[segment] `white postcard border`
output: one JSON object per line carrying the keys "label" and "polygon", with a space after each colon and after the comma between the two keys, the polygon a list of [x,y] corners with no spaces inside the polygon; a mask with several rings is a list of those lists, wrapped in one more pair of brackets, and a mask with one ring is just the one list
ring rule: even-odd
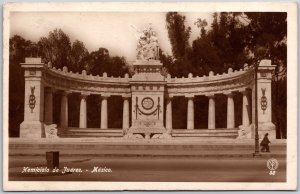
{"label": "white postcard border", "polygon": [[[3,112],[3,180],[4,191],[20,191],[37,190],[42,191],[61,190],[71,190],[75,191],[86,190],[178,190],[292,190],[296,189],[297,183],[297,90],[298,86],[297,73],[297,46],[298,42],[297,37],[297,3],[291,3],[263,2],[231,3],[227,2],[219,3],[191,3],[160,3],[156,2],[140,3],[89,3],[9,3],[4,5],[3,36]],[[287,175],[287,183],[252,183],[204,182],[140,182],[89,182],[85,181],[79,182],[60,182],[50,181],[46,182],[30,181],[8,181],[8,108],[9,52],[9,46],[10,12],[36,12],[53,11],[57,12],[62,11],[82,12],[89,11],[103,11],[110,12],[114,11],[129,12],[133,11],[144,12],[160,12],[173,11],[196,12],[244,11],[263,12],[288,12],[288,37],[287,41],[288,49],[288,61],[287,76],[288,82],[287,93],[287,129]]]}

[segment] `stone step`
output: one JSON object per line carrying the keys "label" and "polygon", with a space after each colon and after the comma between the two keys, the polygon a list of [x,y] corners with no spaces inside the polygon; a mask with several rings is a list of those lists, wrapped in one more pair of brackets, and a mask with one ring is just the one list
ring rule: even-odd
{"label": "stone step", "polygon": [[186,134],[190,133],[194,134],[203,133],[228,133],[232,132],[234,133],[238,133],[238,129],[235,128],[231,129],[223,128],[219,128],[221,129],[196,129],[192,130],[182,129],[174,129],[173,128],[172,133],[181,134],[181,133]]}
{"label": "stone step", "polygon": [[191,133],[186,134],[184,133],[179,134],[173,133],[172,136],[175,137],[222,137],[233,136],[237,137],[239,135],[236,133],[197,133],[193,134]]}
{"label": "stone step", "polygon": [[206,139],[222,139],[220,138],[225,139],[229,138],[232,139],[236,139],[237,135],[205,135],[199,134],[191,135],[193,134],[189,134],[185,135],[172,135],[173,138],[188,138],[190,139],[195,138],[193,139],[197,138],[202,139],[208,138]]}
{"label": "stone step", "polygon": [[59,137],[63,138],[66,137],[75,137],[77,138],[84,137],[82,138],[87,137],[123,137],[123,135],[121,132],[120,134],[116,133],[65,133],[63,134],[59,134]]}
{"label": "stone step", "polygon": [[[254,140],[249,141],[246,143],[241,142],[237,142],[234,140],[227,140],[223,142],[217,142],[220,140],[210,141],[193,141],[185,142],[176,138],[170,141],[146,141],[142,140],[138,141],[130,140],[125,140],[122,138],[94,138],[96,139],[88,138],[90,139],[85,138],[86,142],[82,142],[80,138],[69,138],[66,140],[61,138],[55,139],[42,139],[35,141],[25,140],[21,139],[17,139],[11,138],[9,144],[9,149],[16,149],[22,151],[23,148],[29,149],[60,149],[75,150],[79,149],[90,150],[139,150],[137,149],[144,150],[220,150],[237,150],[254,149]],[[283,150],[286,150],[286,141],[279,141],[281,142],[276,142],[270,144],[270,147]],[[96,140],[96,142],[92,142],[92,140]],[[73,141],[66,141],[71,140]]]}
{"label": "stone step", "polygon": [[123,129],[108,129],[92,128],[70,128],[66,129],[60,129],[58,130],[64,131],[85,132],[95,132],[110,133],[118,133],[123,132]]}
{"label": "stone step", "polygon": [[121,129],[108,129],[90,128],[68,128],[66,129],[58,129],[58,136],[62,138],[71,137],[76,138],[78,138],[83,137],[81,138],[90,137],[123,137],[123,130]]}
{"label": "stone step", "polygon": [[[228,143],[214,144],[213,142],[204,144],[190,143],[189,145],[177,142],[178,143],[159,143],[155,146],[155,142],[151,143],[147,142],[132,142],[128,143],[124,142],[106,143],[100,142],[94,143],[75,141],[78,138],[74,138],[73,143],[69,142],[68,143],[58,142],[29,142],[13,141],[9,143],[9,156],[44,156],[46,151],[59,151],[61,156],[68,156],[72,157],[77,155],[81,155],[95,157],[107,156],[108,157],[118,157],[122,156],[127,157],[150,156],[152,157],[159,156],[166,156],[164,157],[174,156],[189,157],[187,156],[195,157],[218,156],[236,156],[238,157],[247,155],[251,156],[254,150],[254,143]],[[286,145],[284,141],[283,143],[278,143],[270,146],[271,150],[271,154],[276,154],[279,156],[284,157],[286,152]]]}
{"label": "stone step", "polygon": [[194,137],[201,138],[231,138],[233,139],[237,137],[238,135],[238,129],[233,129],[221,128],[219,129],[196,129],[192,130],[182,129],[177,129],[172,131],[172,136],[176,138],[183,137],[188,137],[190,138]]}
{"label": "stone step", "polygon": [[[195,129],[191,130],[183,129],[173,129],[172,132],[172,136],[176,138],[181,137],[187,137],[191,138],[193,137],[206,138],[204,137],[211,138],[236,138],[238,135],[238,129],[236,128],[229,129],[225,128],[219,128],[217,129]],[[59,137],[65,138],[68,137],[72,137],[76,138],[83,137],[121,137],[125,134],[123,134],[123,129],[110,129],[88,128],[68,128],[66,129],[59,129],[58,131]],[[145,132],[148,129],[144,129]],[[136,129],[134,129],[138,131],[140,130]]]}

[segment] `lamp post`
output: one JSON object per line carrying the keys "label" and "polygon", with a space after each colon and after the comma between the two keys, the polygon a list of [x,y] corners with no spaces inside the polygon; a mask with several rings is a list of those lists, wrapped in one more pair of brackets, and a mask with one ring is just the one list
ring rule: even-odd
{"label": "lamp post", "polygon": [[257,83],[258,80],[257,75],[259,62],[257,62],[254,67],[254,74],[255,74],[254,78],[255,84],[255,152],[253,153],[253,157],[259,157],[261,156],[259,148],[259,142],[258,125],[258,107],[257,109],[258,104],[258,100]]}

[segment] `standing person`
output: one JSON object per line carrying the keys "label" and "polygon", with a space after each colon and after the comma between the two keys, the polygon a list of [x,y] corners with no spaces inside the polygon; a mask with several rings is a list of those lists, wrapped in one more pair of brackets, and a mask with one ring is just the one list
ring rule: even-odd
{"label": "standing person", "polygon": [[262,148],[261,147],[261,152],[264,152],[266,149],[266,152],[270,152],[269,147],[269,143],[271,143],[268,138],[268,133],[266,133],[263,139],[260,144]]}

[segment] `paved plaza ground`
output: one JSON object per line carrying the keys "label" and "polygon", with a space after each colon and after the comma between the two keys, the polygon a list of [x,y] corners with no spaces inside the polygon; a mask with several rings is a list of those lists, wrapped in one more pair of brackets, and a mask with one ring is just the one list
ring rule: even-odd
{"label": "paved plaza ground", "polygon": [[[10,156],[9,179],[19,181],[17,180],[47,181],[45,180],[58,181],[158,181],[175,182],[179,181],[220,182],[282,182],[286,180],[286,162],[285,158],[278,158],[279,166],[274,176],[269,175],[269,170],[266,165],[268,157],[256,158],[243,157],[239,158],[235,157],[232,158],[228,157],[174,157],[170,158],[166,157],[98,157],[78,156],[62,156],[60,159],[60,172],[55,174],[43,173],[21,173],[24,167],[46,167],[46,159],[42,156]],[[62,173],[64,167],[76,169],[81,169],[82,172]],[[106,172],[93,172],[95,166],[106,170]]]}

